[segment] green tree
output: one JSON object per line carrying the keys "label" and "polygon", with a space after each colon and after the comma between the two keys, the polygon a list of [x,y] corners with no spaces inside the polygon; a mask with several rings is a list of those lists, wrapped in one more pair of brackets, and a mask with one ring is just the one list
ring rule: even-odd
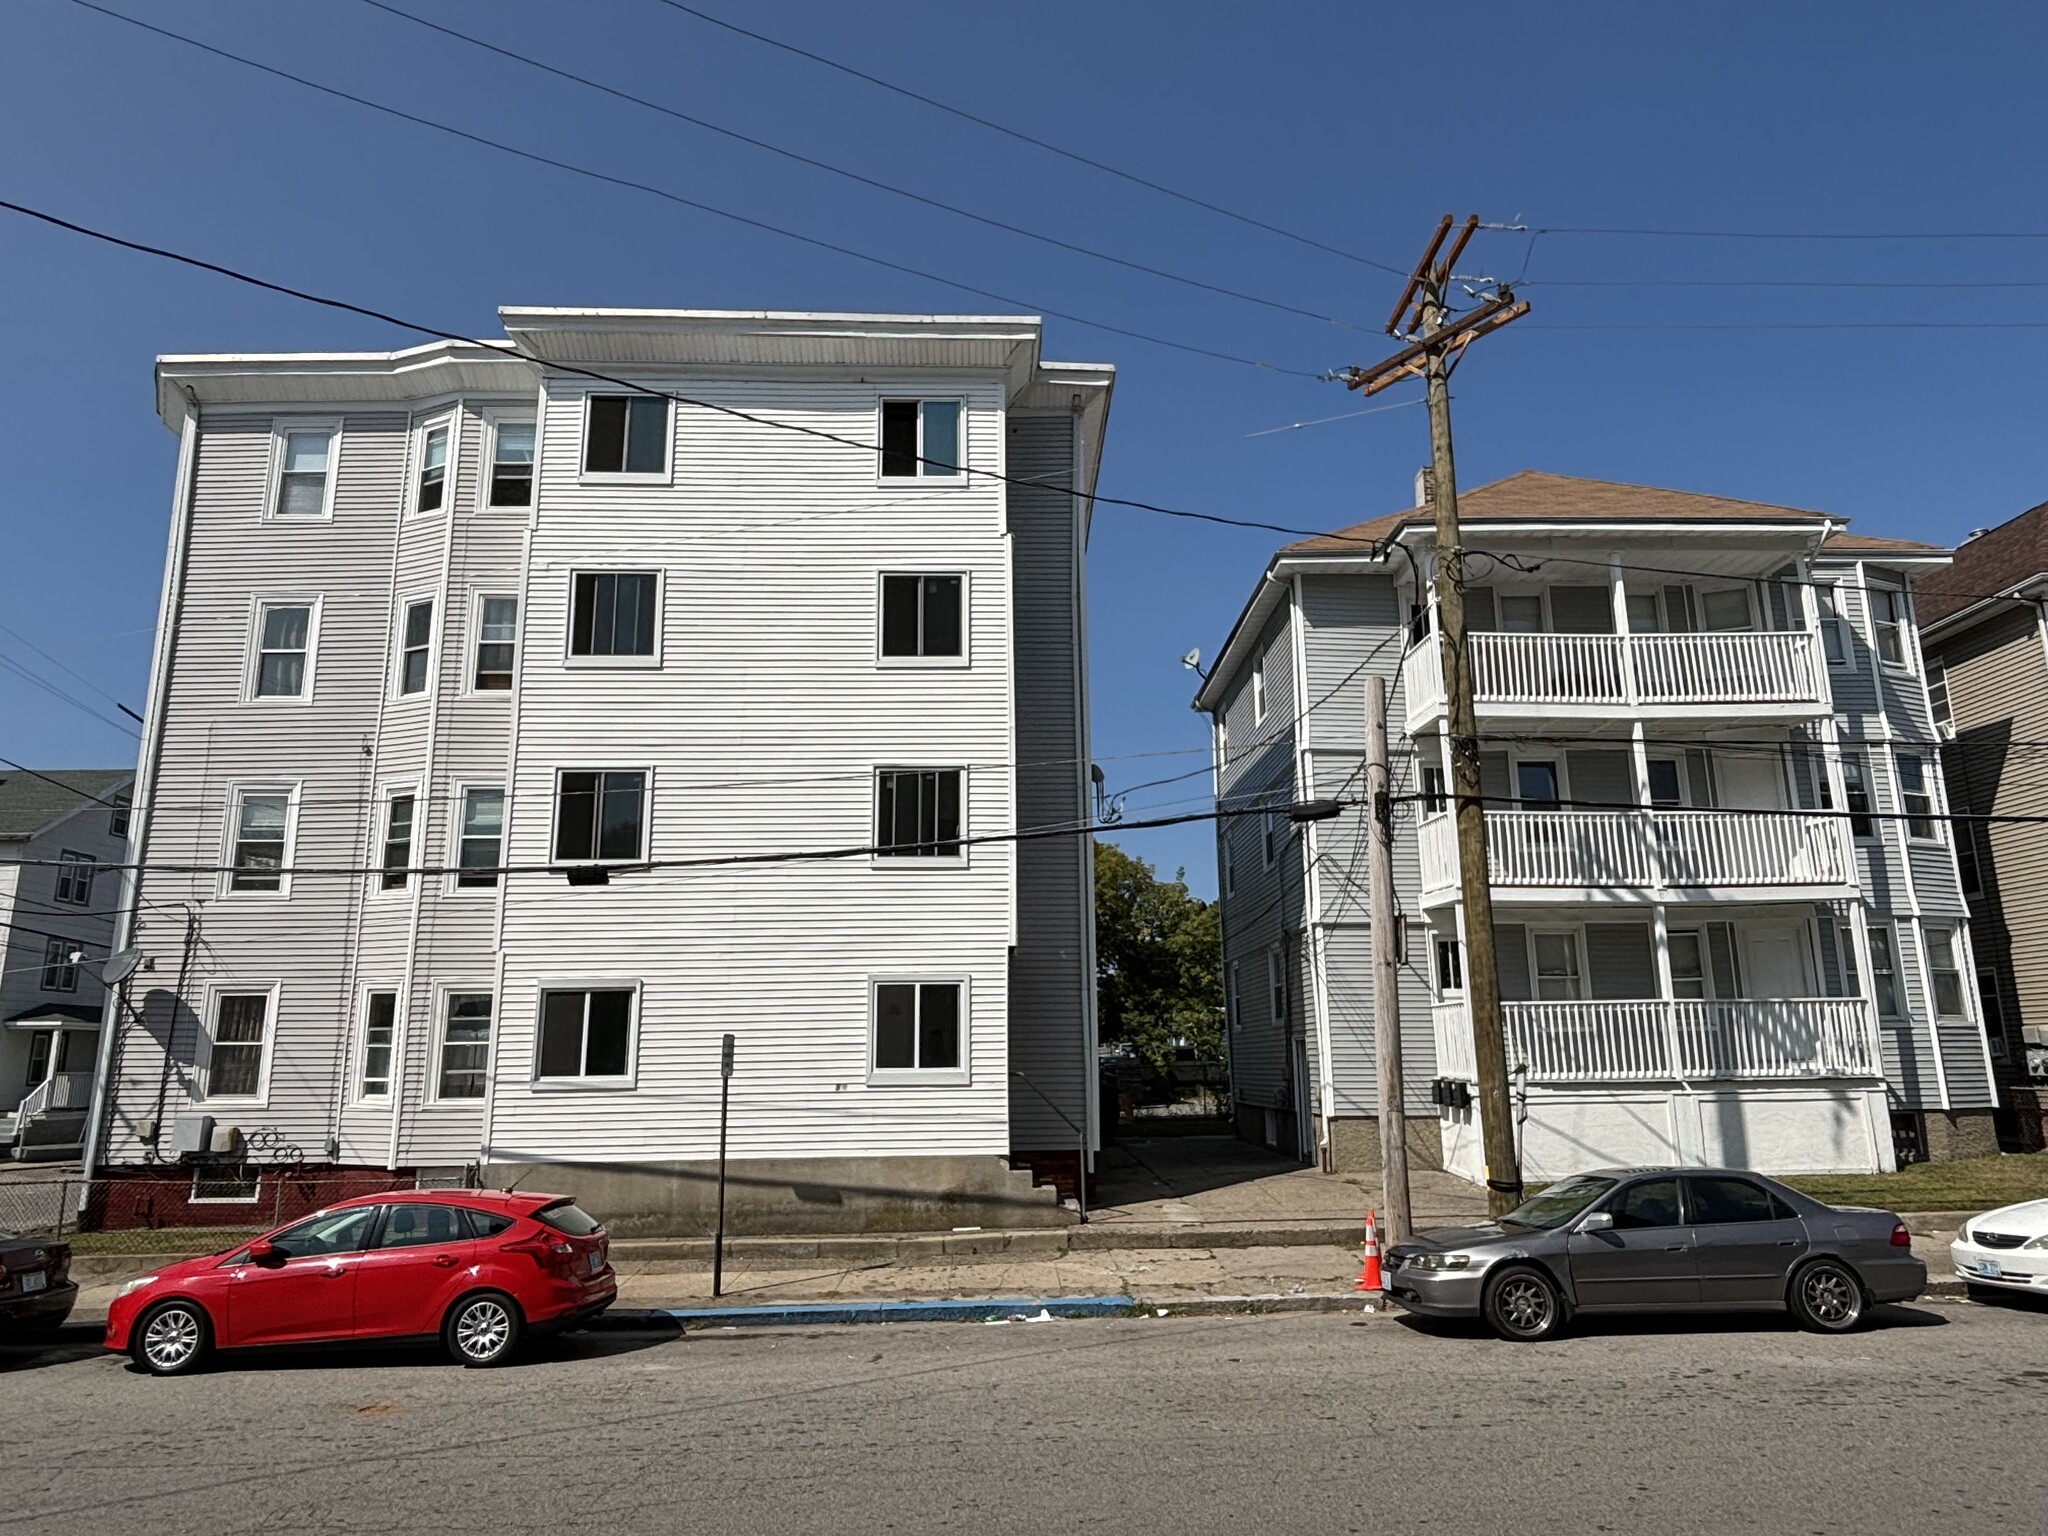
{"label": "green tree", "polygon": [[1223,1056],[1223,997],[1218,907],[1190,895],[1181,869],[1170,882],[1157,879],[1153,866],[1100,839],[1094,844],[1099,1031],[1103,1041],[1126,1041],[1156,1069],[1164,1071],[1174,1060],[1175,1041],[1190,1042],[1201,1060],[1218,1062]]}

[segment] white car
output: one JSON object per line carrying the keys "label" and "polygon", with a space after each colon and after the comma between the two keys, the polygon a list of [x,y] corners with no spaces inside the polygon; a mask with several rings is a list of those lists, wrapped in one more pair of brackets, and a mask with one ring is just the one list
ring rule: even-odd
{"label": "white car", "polygon": [[1969,1219],[1950,1247],[1956,1274],[1972,1287],[1995,1287],[2011,1291],[2029,1291],[2048,1297],[2048,1198],[2011,1205]]}

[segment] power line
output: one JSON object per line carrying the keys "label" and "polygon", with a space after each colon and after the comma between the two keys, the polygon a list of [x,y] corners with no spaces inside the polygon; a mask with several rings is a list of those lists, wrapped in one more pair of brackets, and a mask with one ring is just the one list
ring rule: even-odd
{"label": "power line", "polygon": [[1325,417],[1295,422],[1280,426],[1254,431],[1244,435],[1248,438],[1253,438],[1300,430],[1310,427],[1372,415],[1425,403],[1420,396],[1410,399]]}
{"label": "power line", "polygon": [[31,640],[5,624],[0,622],[0,632],[12,637],[77,681],[85,685],[123,713],[129,716],[138,724],[142,723],[142,717],[130,708],[121,700],[67,665]]}
{"label": "power line", "polygon": [[750,135],[413,14],[383,0],[361,0],[368,6],[483,50],[740,143],[985,226],[1143,274],[1290,315],[1353,330],[1366,329],[1350,321],[1134,261],[968,209]]}
{"label": "power line", "polygon": [[1196,355],[1296,377],[1318,379],[1322,375],[1162,337],[1029,302],[726,209],[664,188],[529,150],[328,85],[85,0],[69,0],[74,5],[311,90],[529,162],[637,192],[843,256],[1005,304],[1030,309],[1094,329]]}
{"label": "power line", "polygon": [[1622,288],[1745,288],[1929,290],[2023,289],[2048,288],[2048,280],[1891,280],[1825,279],[1676,279],[1541,279],[1515,283],[1514,287],[1597,289]]}
{"label": "power line", "polygon": [[1498,225],[1486,225],[1490,229],[1525,231],[1539,235],[1560,235],[1714,239],[1768,241],[1894,241],[1899,242],[1957,240],[2048,240],[2048,231],[1903,231],[1869,232],[1716,230],[1684,229]]}
{"label": "power line", "polygon": [[11,657],[0,657],[0,671],[18,678],[100,722],[139,740],[139,734],[129,725],[88,704],[60,686],[41,677]]}
{"label": "power line", "polygon": [[[319,295],[172,250],[120,237],[11,200],[0,199],[0,207],[111,245],[207,271],[250,286],[366,318],[437,339],[477,346],[475,339],[459,332],[414,322],[363,305]],[[663,398],[739,420],[876,454],[877,445],[811,426],[768,418],[739,408],[655,388],[592,369],[561,362],[549,362],[516,350],[512,355],[557,372],[590,379],[653,398]],[[1166,506],[1098,493],[1084,497],[1093,505],[1119,506],[1176,518],[1262,531],[1351,542],[1377,552],[1385,542],[1340,531],[1326,532]],[[975,466],[947,465],[948,470],[970,478],[1081,497],[1081,493],[1030,477],[1016,476]],[[918,463],[938,462],[919,456]]]}
{"label": "power line", "polygon": [[659,0],[672,9],[722,29],[813,62],[1012,139],[1222,217],[1383,272],[1404,276],[1406,271],[1188,194],[925,95],[821,54],[748,29],[676,0]]}
{"label": "power line", "polygon": [[88,804],[98,804],[114,809],[130,809],[131,805],[128,799],[109,800],[102,796],[93,795],[49,774],[23,765],[5,757],[0,757],[0,764],[15,771],[21,772],[75,795]]}

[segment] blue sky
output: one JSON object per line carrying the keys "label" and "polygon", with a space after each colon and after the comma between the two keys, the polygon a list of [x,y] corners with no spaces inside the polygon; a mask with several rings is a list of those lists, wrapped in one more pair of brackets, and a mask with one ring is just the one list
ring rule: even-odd
{"label": "blue sky", "polygon": [[[2048,231],[2039,171],[2038,65],[2048,28],[2039,7],[1861,7],[1463,6],[1429,25],[1412,6],[864,5],[700,3],[702,7],[1173,187],[1403,269],[1443,211],[1539,226],[1860,232]],[[397,0],[420,14],[739,130],[1006,221],[1359,326],[1353,330],[1174,285],[915,206],[489,56],[351,0],[312,6],[110,0],[117,8],[353,92],[1049,309],[1310,373],[1379,356],[1395,278],[1144,191],[646,1]],[[2040,424],[2048,287],[1886,288],[1880,283],[2048,284],[2048,240],[1770,241],[1559,235],[1483,235],[1464,265],[1525,279],[1534,314],[1477,351],[1458,381],[1458,464],[1467,487],[1526,466],[1824,508],[1871,532],[1950,541],[2048,497]],[[17,0],[0,20],[0,196],[313,289],[485,335],[501,302],[982,312],[1014,307],[532,164],[314,94],[56,0]],[[157,352],[397,347],[414,337],[101,247],[0,214],[0,288],[11,300],[0,404],[0,521],[9,576],[3,622],[89,684],[1,633],[0,650],[108,715],[107,695],[142,706],[169,504],[175,443],[153,418],[149,364]],[[1339,386],[1205,358],[1050,318],[1048,355],[1115,362],[1120,371],[1103,492],[1303,527],[1337,526],[1402,506],[1427,438],[1419,408],[1256,437],[1259,430],[1360,408]],[[1201,767],[1207,740],[1179,654],[1215,650],[1277,539],[1101,508],[1090,558],[1094,744],[1114,788]],[[0,753],[43,767],[132,762],[133,738],[0,671]],[[1212,838],[1203,826],[1131,835],[1132,848],[1213,894]],[[1202,774],[1132,796],[1131,815],[1197,807]],[[1797,281],[1816,287],[1571,287],[1570,282]],[[1912,329],[1790,329],[1908,321]]]}

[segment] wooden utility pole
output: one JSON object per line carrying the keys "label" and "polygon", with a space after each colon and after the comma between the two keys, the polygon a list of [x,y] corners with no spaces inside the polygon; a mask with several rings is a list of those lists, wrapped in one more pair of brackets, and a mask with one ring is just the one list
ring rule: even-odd
{"label": "wooden utility pole", "polygon": [[1447,253],[1437,259],[1454,221],[1445,215],[1393,310],[1387,333],[1401,336],[1403,318],[1409,318],[1409,346],[1378,364],[1348,372],[1346,385],[1370,395],[1405,377],[1424,378],[1431,426],[1430,496],[1435,518],[1436,569],[1435,592],[1452,759],[1452,791],[1465,931],[1464,980],[1473,1033],[1479,1107],[1490,1212],[1501,1215],[1520,1201],[1522,1191],[1509,1088],[1495,946],[1474,693],[1464,609],[1464,557],[1458,513],[1448,391],[1452,359],[1470,343],[1529,312],[1504,285],[1461,316],[1452,317],[1446,297],[1455,264],[1479,224],[1476,216],[1467,219]]}
{"label": "wooden utility pole", "polygon": [[1392,866],[1392,800],[1387,738],[1385,678],[1376,674],[1367,679],[1366,712],[1366,796],[1371,854],[1368,880],[1373,954],[1373,1018],[1377,1057],[1386,1243],[1400,1242],[1412,1232],[1400,1035],[1397,936]]}

